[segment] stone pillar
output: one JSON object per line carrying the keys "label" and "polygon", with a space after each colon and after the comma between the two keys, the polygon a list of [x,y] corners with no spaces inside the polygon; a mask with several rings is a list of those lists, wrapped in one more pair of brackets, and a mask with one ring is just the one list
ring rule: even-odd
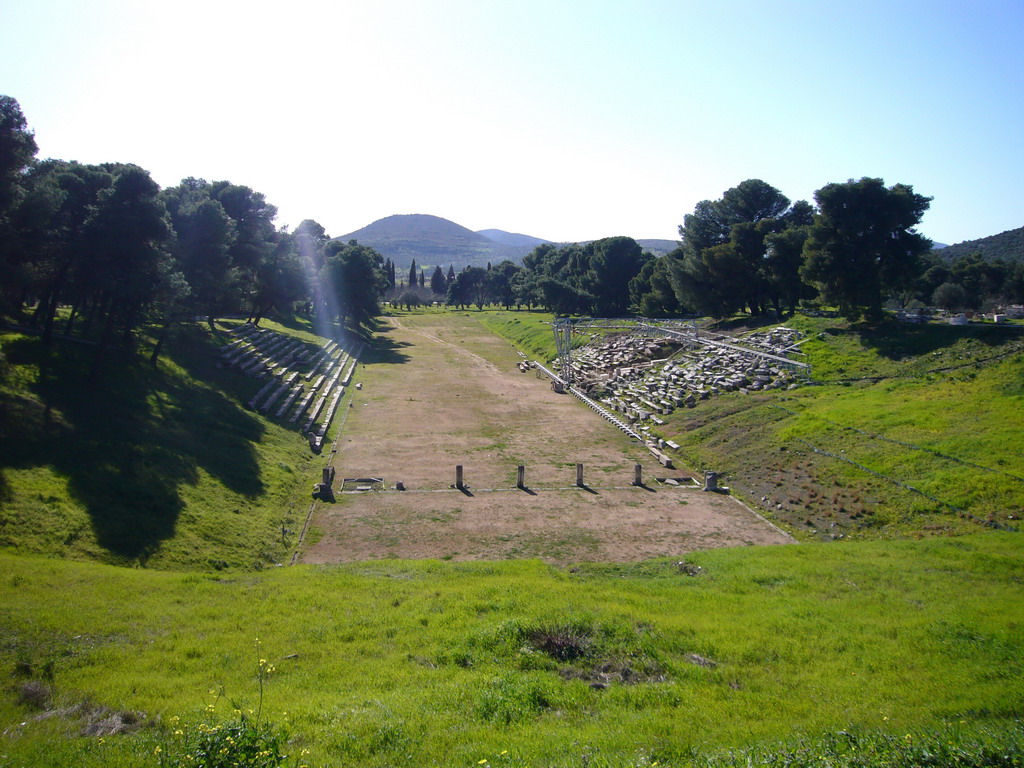
{"label": "stone pillar", "polygon": [[719,473],[711,471],[705,471],[705,483],[703,489],[705,491],[718,491],[718,481]]}
{"label": "stone pillar", "polygon": [[456,465],[456,487],[461,490],[464,488],[463,465]]}
{"label": "stone pillar", "polygon": [[525,488],[525,465],[518,465],[517,470],[517,488]]}
{"label": "stone pillar", "polygon": [[635,474],[634,479],[633,485],[638,486],[643,486],[642,471],[642,466],[640,463],[636,463],[634,469]]}
{"label": "stone pillar", "polygon": [[580,487],[584,487],[584,474],[583,476],[584,469],[584,465],[581,463],[576,463],[576,486]]}

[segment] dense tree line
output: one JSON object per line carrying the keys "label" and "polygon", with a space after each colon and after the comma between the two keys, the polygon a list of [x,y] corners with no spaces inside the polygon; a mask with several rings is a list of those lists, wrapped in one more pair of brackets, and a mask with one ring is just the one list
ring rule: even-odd
{"label": "dense tree line", "polygon": [[837,306],[847,318],[878,320],[886,302],[905,305],[910,301],[945,305],[957,302],[976,305],[996,295],[1002,300],[1019,300],[1022,268],[971,260],[946,267],[930,260],[931,242],[915,230],[931,201],[903,183],[887,187],[881,179],[866,178],[824,186],[815,193],[815,204],[791,200],[763,180],[750,179],[726,191],[720,199],[700,201],[679,227],[680,247],[663,257],[652,256],[629,237],[614,237],[587,243],[541,245],[524,258],[522,268],[507,262],[490,269],[467,268],[448,282],[447,303],[459,307],[489,305],[543,307],[557,314],[607,316],[631,314],[660,317],[690,314],[722,317],[737,312],[791,314],[802,300]]}
{"label": "dense tree line", "polygon": [[987,260],[978,252],[961,256],[950,262],[942,250],[929,254],[923,261],[924,270],[913,286],[913,297],[918,303],[953,311],[968,310],[990,310],[1008,304],[1024,304],[1024,261],[1011,262],[1001,259]]}
{"label": "dense tree line", "polygon": [[306,220],[293,232],[275,226],[276,209],[259,191],[229,182],[187,178],[176,186],[162,190],[144,169],[127,163],[85,164],[72,161],[36,159],[37,146],[16,100],[0,95],[0,311],[10,314],[34,307],[29,322],[41,329],[47,343],[53,338],[59,307],[71,307],[60,331],[99,335],[101,352],[119,337],[128,343],[140,327],[154,323],[161,329],[153,358],[155,362],[171,324],[192,317],[243,314],[256,323],[270,310],[289,312],[298,304],[356,328],[379,312],[378,301],[389,280],[382,257],[369,247],[333,242],[318,222]]}
{"label": "dense tree line", "polygon": [[815,203],[793,201],[759,178],[746,180],[714,200],[702,200],[682,219],[679,248],[661,258],[644,251],[631,237],[613,237],[586,243],[540,245],[518,265],[510,261],[462,269],[411,265],[397,280],[395,262],[360,244],[333,242],[320,224],[307,219],[292,232],[275,226],[276,210],[259,191],[229,182],[191,178],[162,190],[144,169],[131,164],[36,160],[36,142],[15,99],[0,95],[0,311],[10,314],[31,307],[31,319],[48,343],[57,329],[58,308],[67,307],[60,332],[96,335],[104,349],[119,338],[128,342],[142,325],[160,328],[154,360],[175,321],[240,313],[257,322],[269,312],[301,306],[355,328],[377,315],[382,296],[408,307],[437,299],[455,307],[542,307],[558,314],[668,316],[791,313],[802,300],[836,305],[848,318],[878,319],[886,302],[932,304],[951,309],[978,309],[994,303],[1024,301],[1024,265],[967,255],[950,263],[929,252],[932,243],[915,231],[931,200],[901,183],[887,188],[880,178],[827,184],[815,193]]}

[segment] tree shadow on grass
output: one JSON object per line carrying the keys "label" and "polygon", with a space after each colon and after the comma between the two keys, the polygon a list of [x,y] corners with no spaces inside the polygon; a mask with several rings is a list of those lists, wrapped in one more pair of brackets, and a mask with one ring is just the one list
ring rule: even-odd
{"label": "tree shadow on grass", "polygon": [[5,391],[0,397],[0,475],[8,468],[26,469],[47,466],[66,479],[69,492],[88,512],[99,544],[120,559],[144,562],[163,540],[173,536],[184,505],[178,487],[197,483],[202,472],[213,476],[231,492],[257,497],[264,489],[254,446],[263,433],[263,425],[234,401],[215,389],[149,367],[134,355],[109,359],[96,383],[87,382],[92,355],[62,344],[47,352],[37,340],[25,338],[4,347],[13,363],[36,363],[41,374],[24,395]]}
{"label": "tree shadow on grass", "polygon": [[409,342],[398,342],[386,337],[377,337],[371,346],[367,346],[360,357],[360,362],[368,364],[402,364],[410,361],[410,356],[398,350],[412,346]]}
{"label": "tree shadow on grass", "polygon": [[996,325],[958,326],[931,324],[913,325],[895,322],[887,322],[878,327],[861,329],[859,333],[862,344],[874,350],[880,355],[891,360],[900,360],[936,352],[951,346],[963,339],[970,339],[994,348],[1021,337],[1009,328]]}

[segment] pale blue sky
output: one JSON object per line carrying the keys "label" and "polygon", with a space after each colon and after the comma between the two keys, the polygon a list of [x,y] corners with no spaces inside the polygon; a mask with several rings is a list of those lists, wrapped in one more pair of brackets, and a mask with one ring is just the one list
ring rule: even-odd
{"label": "pale blue sky", "polygon": [[747,178],[761,178],[797,200],[829,182],[874,175],[935,198],[921,228],[927,236],[947,244],[1024,226],[1024,1],[748,2],[493,0],[345,0],[338,2],[234,0],[0,0],[0,91],[19,100],[44,157],[138,163],[166,187],[189,175],[250,185],[279,207],[281,225],[313,217],[338,236],[394,213],[430,213],[475,229],[494,227],[561,241],[620,235],[674,239],[684,214]]}

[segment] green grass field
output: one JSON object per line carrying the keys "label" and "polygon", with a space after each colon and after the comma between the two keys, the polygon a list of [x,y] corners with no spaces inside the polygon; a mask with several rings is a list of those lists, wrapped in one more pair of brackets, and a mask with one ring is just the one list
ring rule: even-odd
{"label": "green grass field", "polygon": [[[963,730],[1010,726],[1024,705],[1024,627],[1019,621],[1024,579],[1020,536],[996,532],[952,539],[710,551],[692,555],[687,568],[661,561],[624,565],[590,564],[568,572],[531,561],[500,563],[383,562],[331,567],[297,567],[235,577],[136,570],[27,557],[2,556],[0,667],[10,684],[0,706],[0,723],[10,724],[0,750],[13,765],[155,765],[154,747],[174,748],[173,730],[232,716],[233,701],[244,711],[259,707],[257,665],[261,656],[276,668],[265,683],[263,715],[291,730],[294,749],[308,748],[310,765],[477,765],[585,765],[587,754],[625,765],[683,765],[695,755],[845,731],[917,734],[950,723]],[[103,740],[81,735],[90,715],[85,700],[95,707],[146,713],[145,728]],[[59,713],[44,718],[16,696],[30,682],[45,683]]]}
{"label": "green grass field", "polygon": [[[95,383],[87,378],[95,350],[90,347],[61,341],[47,352],[37,337],[11,332],[0,333],[6,371],[0,386],[0,549],[163,568],[257,568],[280,562],[289,555],[296,537],[281,530],[301,528],[308,504],[307,492],[319,473],[319,464],[294,426],[256,415],[243,405],[264,383],[217,366],[217,347],[231,339],[221,328],[216,335],[199,325],[180,330],[156,369],[137,356],[111,357]],[[317,337],[300,327],[286,331],[312,343]],[[283,332],[286,328],[267,321],[266,325]]]}
{"label": "green grass field", "polygon": [[[801,546],[695,552],[685,562],[587,563],[566,570],[536,562],[397,561],[267,569],[287,559],[302,521],[320,464],[296,432],[242,406],[261,384],[216,366],[215,348],[228,339],[198,326],[181,332],[156,370],[133,358],[109,359],[99,384],[88,384],[91,348],[64,342],[48,353],[32,335],[0,333],[0,766],[170,766],[231,764],[232,742],[256,731],[224,728],[241,717],[271,725],[280,742],[262,741],[239,766],[275,765],[279,746],[289,766],[808,766],[1021,765],[1024,761],[1024,622],[1024,546],[1018,533],[985,529],[985,519],[1012,528],[1024,511],[1024,364],[1020,336],[1000,328],[891,327],[865,332],[832,320],[797,317],[818,385],[790,392],[717,397],[676,413],[665,428],[691,467],[724,470],[734,490],[806,540]],[[533,312],[461,312],[535,358],[554,356],[551,316]],[[402,350],[376,347],[365,359],[396,362]],[[317,342],[308,323],[271,326]]]}

